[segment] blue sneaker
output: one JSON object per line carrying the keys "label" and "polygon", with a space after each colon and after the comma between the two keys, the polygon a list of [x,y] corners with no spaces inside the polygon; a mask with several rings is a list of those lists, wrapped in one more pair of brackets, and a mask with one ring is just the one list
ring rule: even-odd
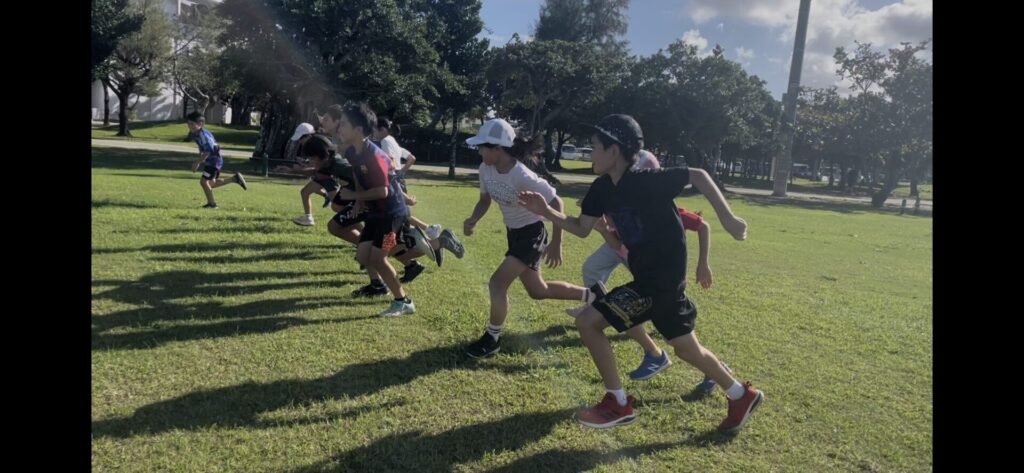
{"label": "blue sneaker", "polygon": [[[709,394],[713,391],[717,384],[714,380],[707,376],[705,376],[703,380],[695,387],[695,390],[700,392],[704,394]],[[732,370],[723,362],[722,367],[730,374],[732,374]]]}
{"label": "blue sneaker", "polygon": [[408,302],[397,300],[392,301],[392,302],[388,309],[378,314],[381,317],[396,317],[408,314],[413,314],[416,310],[414,305],[411,299],[408,299]]}
{"label": "blue sneaker", "polygon": [[628,375],[632,380],[645,380],[654,376],[670,366],[672,363],[666,351],[663,349],[661,357],[654,357],[645,352],[643,358],[639,367]]}

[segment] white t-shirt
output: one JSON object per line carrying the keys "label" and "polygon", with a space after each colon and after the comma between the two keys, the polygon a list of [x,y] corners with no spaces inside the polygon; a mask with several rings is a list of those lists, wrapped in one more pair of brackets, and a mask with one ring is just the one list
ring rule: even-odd
{"label": "white t-shirt", "polygon": [[381,144],[380,148],[388,154],[392,159],[394,167],[397,171],[401,168],[400,159],[402,155],[402,149],[394,138],[394,137],[390,135],[381,140]]}
{"label": "white t-shirt", "polygon": [[499,173],[496,168],[482,163],[479,168],[480,188],[481,194],[488,194],[492,200],[498,203],[506,226],[513,229],[520,228],[544,220],[539,216],[519,205],[517,197],[519,191],[532,191],[541,194],[546,202],[550,202],[556,195],[555,189],[520,162],[516,162],[515,166],[505,174]]}
{"label": "white t-shirt", "polygon": [[631,168],[632,170],[653,169],[660,169],[660,164],[656,157],[651,153],[645,150],[641,150],[639,153],[636,161]]}

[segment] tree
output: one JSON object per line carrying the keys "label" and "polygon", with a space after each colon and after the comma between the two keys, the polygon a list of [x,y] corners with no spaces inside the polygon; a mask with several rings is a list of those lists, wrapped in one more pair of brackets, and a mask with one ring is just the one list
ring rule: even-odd
{"label": "tree", "polygon": [[433,127],[449,113],[452,118],[453,128],[451,138],[449,177],[454,177],[458,127],[461,118],[468,115],[471,110],[484,108],[489,103],[486,91],[486,73],[490,60],[488,40],[476,38],[484,27],[479,15],[481,4],[479,0],[443,0],[424,5],[423,11],[431,27],[426,31],[428,41],[438,54],[440,67],[437,72],[436,97],[431,98],[434,104],[433,116],[428,127]]}
{"label": "tree", "polygon": [[143,15],[133,12],[127,8],[129,0],[92,0],[91,37],[92,79],[95,80],[104,74],[102,70],[98,75],[96,70],[101,67],[111,55],[124,37],[139,30],[142,26],[144,19]]}
{"label": "tree", "polygon": [[556,40],[595,44],[609,47],[624,48],[626,43],[620,39],[627,32],[628,18],[626,14],[630,0],[546,0],[541,7],[539,20],[534,30],[535,40],[541,41]]}
{"label": "tree", "polygon": [[436,2],[355,0],[342,2],[298,2],[283,0],[225,0],[217,11],[229,22],[220,42],[232,62],[243,61],[246,86],[258,93],[265,104],[256,153],[276,156],[282,153],[291,130],[299,120],[313,120],[313,111],[332,102],[367,101],[374,110],[385,116],[412,116],[431,107],[429,98],[438,96],[436,85],[440,67],[438,54],[427,40],[428,23],[422,9],[431,9]]}
{"label": "tree", "polygon": [[879,190],[872,195],[872,206],[881,207],[898,185],[899,179],[910,170],[916,179],[924,172],[924,163],[930,163],[932,134],[932,65],[918,57],[917,53],[927,49],[929,40],[918,44],[902,43],[900,48],[890,49],[887,56],[874,50],[869,43],[858,43],[853,54],[839,47],[834,55],[840,77],[851,80],[853,90],[858,93],[850,100],[854,111],[853,132],[859,139],[855,140],[855,151],[875,169],[881,168],[885,174]]}
{"label": "tree", "polygon": [[494,98],[499,115],[518,119],[526,123],[529,135],[545,132],[546,164],[551,165],[555,158],[551,143],[551,132],[557,123],[574,109],[584,109],[590,104],[601,101],[623,73],[623,58],[613,51],[603,50],[596,45],[555,40],[550,41],[514,42],[494,51],[494,58],[487,77],[497,86],[492,88],[495,94]]}
{"label": "tree", "polygon": [[91,37],[92,59],[91,77],[93,81],[98,80],[102,82],[104,97],[104,112],[103,125],[107,126],[110,122],[109,93],[110,88],[108,59],[125,36],[137,31],[141,28],[144,18],[141,14],[130,12],[127,8],[128,0],[93,0],[92,5]]}
{"label": "tree", "polygon": [[170,64],[170,73],[175,89],[191,102],[195,104],[194,108],[205,115],[209,107],[220,98],[228,97],[237,82],[222,70],[221,52],[223,48],[219,47],[215,40],[222,34],[225,21],[198,3],[195,8],[182,15],[176,23],[173,53]]}
{"label": "tree", "polygon": [[[141,28],[122,39],[104,65],[107,72],[105,83],[114,91],[120,102],[119,113],[119,130],[116,136],[131,136],[128,123],[128,112],[136,106],[140,95],[155,95],[166,75],[166,68],[171,52],[172,34],[170,21],[162,10],[161,2],[154,0],[136,0],[129,5],[128,10],[132,15],[141,14],[144,18]],[[132,94],[136,96],[135,104],[129,105]]]}

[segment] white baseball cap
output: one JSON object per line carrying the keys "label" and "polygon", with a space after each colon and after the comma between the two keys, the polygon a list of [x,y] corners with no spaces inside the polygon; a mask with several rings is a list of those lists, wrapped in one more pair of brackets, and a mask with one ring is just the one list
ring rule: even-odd
{"label": "white baseball cap", "polygon": [[311,124],[303,122],[299,124],[296,128],[291,138],[290,137],[291,141],[297,141],[303,136],[309,134],[315,134],[315,129]]}
{"label": "white baseball cap", "polygon": [[476,136],[466,139],[468,145],[476,146],[487,143],[505,147],[512,147],[516,135],[511,125],[506,121],[500,118],[496,118],[486,121],[480,128]]}

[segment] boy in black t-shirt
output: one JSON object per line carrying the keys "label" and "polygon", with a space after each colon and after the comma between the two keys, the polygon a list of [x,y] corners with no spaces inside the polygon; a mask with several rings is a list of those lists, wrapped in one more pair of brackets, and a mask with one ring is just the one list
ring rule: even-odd
{"label": "boy in black t-shirt", "polygon": [[693,332],[697,309],[683,292],[687,258],[684,231],[674,200],[689,182],[708,198],[726,231],[739,241],[746,238],[747,223],[734,215],[720,192],[704,170],[684,167],[631,171],[633,158],[643,146],[642,132],[636,121],[628,115],[608,115],[591,129],[593,171],[601,175],[592,184],[582,203],[580,217],[569,217],[551,208],[538,193],[520,192],[520,204],[571,233],[585,238],[603,214],[612,219],[622,241],[629,249],[628,264],[634,281],[616,288],[592,303],[575,319],[581,339],[588,348],[602,377],[607,392],[600,404],[578,412],[577,420],[588,427],[605,428],[632,423],[635,419],[634,398],[625,396],[609,341],[603,330],[610,325],[620,332],[649,320],[675,350],[676,355],[716,381],[725,391],[729,401],[728,414],[718,428],[734,432],[742,427],[764,398],[764,393],[751,387],[749,382],[741,384],[723,367],[715,355],[700,344]]}

